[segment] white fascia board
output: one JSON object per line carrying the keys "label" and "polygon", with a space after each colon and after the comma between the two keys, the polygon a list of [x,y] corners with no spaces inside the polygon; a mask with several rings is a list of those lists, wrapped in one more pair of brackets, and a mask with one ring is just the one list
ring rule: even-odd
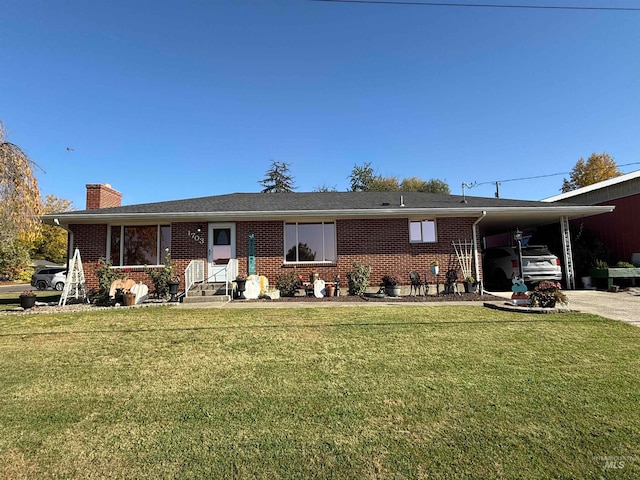
{"label": "white fascia board", "polygon": [[158,223],[162,222],[224,220],[270,220],[294,218],[377,218],[410,217],[478,217],[485,211],[488,217],[519,214],[524,217],[543,213],[574,217],[595,215],[612,211],[614,206],[575,206],[554,204],[553,206],[527,207],[496,207],[492,208],[484,207],[472,208],[409,208],[373,209],[331,210],[269,211],[199,212],[150,213],[133,213],[111,214],[86,213],[76,214],[70,213],[62,215],[48,214],[42,216],[43,221],[48,224],[54,224],[54,219],[58,218],[61,224],[68,225],[73,223],[94,224],[103,223],[153,221]]}
{"label": "white fascia board", "polygon": [[547,202],[545,203],[553,202],[582,195],[587,193],[621,183],[640,177],[640,170],[628,174],[619,176],[577,189],[540,200],[542,202]]}

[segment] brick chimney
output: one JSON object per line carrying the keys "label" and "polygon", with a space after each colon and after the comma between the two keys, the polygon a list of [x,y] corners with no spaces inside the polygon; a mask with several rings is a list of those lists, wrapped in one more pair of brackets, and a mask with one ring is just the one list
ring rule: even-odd
{"label": "brick chimney", "polygon": [[86,210],[121,206],[122,193],[119,192],[111,188],[110,184],[86,184]]}

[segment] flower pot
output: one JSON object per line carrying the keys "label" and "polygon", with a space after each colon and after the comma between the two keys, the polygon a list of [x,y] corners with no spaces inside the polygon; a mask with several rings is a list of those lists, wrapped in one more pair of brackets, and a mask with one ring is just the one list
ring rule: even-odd
{"label": "flower pot", "polygon": [[169,288],[169,293],[171,296],[169,300],[171,302],[176,302],[178,301],[176,296],[177,294],[179,283],[178,281],[169,281],[167,284]]}
{"label": "flower pot", "polygon": [[540,299],[539,302],[539,306],[545,308],[554,308],[556,305],[556,299],[554,298],[549,298],[547,299]]}
{"label": "flower pot", "polygon": [[135,305],[135,294],[131,292],[126,292],[124,295],[124,305],[127,306],[131,306]]}
{"label": "flower pot", "polygon": [[335,292],[335,287],[332,285],[327,285],[325,288],[326,296],[329,297],[333,297]]}
{"label": "flower pot", "polygon": [[477,284],[475,282],[465,281],[464,280],[463,285],[464,283],[465,293],[475,293],[477,288]]}
{"label": "flower pot", "polygon": [[431,267],[431,273],[434,275],[438,275],[439,271],[439,266],[435,265]]}
{"label": "flower pot", "polygon": [[387,296],[394,297],[399,297],[400,295],[400,291],[401,287],[398,285],[395,285],[391,286],[385,286],[385,292]]}
{"label": "flower pot", "polygon": [[246,279],[236,279],[237,291],[237,298],[242,299],[244,298],[244,292],[246,289]]}
{"label": "flower pot", "polygon": [[33,295],[29,296],[25,295],[22,295],[19,297],[20,305],[24,310],[32,308],[35,304],[37,296]]}

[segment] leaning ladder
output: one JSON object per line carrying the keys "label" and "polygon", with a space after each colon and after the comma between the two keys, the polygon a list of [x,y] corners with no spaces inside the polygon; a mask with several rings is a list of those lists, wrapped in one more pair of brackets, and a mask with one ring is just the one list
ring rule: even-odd
{"label": "leaning ladder", "polygon": [[560,220],[562,237],[564,259],[567,288],[572,290],[575,289],[575,279],[573,263],[570,231],[568,217],[563,215]]}
{"label": "leaning ladder", "polygon": [[63,292],[59,301],[59,306],[66,305],[67,300],[70,295],[77,300],[82,297],[82,301],[89,303],[87,294],[85,278],[79,249],[76,248],[68,271]]}

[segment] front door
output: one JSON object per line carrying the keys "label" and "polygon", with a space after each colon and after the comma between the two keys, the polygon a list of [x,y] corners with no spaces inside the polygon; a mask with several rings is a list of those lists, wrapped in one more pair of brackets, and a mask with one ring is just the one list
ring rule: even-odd
{"label": "front door", "polygon": [[227,266],[230,259],[235,259],[235,245],[236,241],[235,236],[235,223],[209,223],[208,228],[208,271],[207,282],[227,282]]}

